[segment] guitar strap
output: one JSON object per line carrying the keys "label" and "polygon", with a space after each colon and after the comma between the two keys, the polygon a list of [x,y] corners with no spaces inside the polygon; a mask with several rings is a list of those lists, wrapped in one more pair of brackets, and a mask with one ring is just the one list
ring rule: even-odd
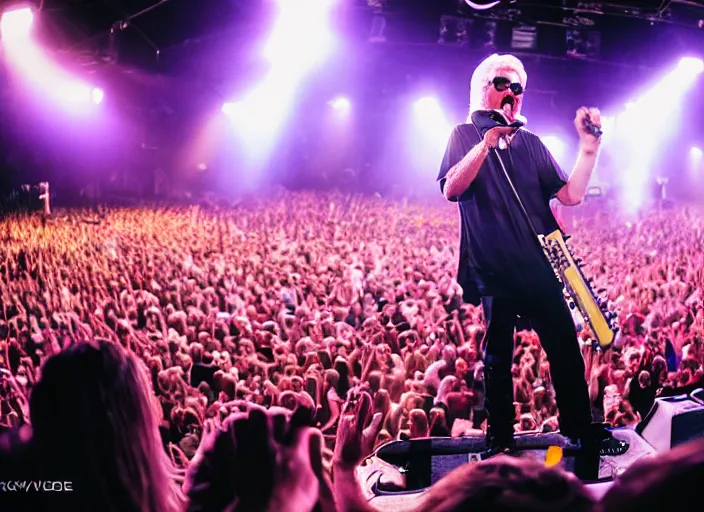
{"label": "guitar strap", "polygon": [[[542,245],[540,242],[539,236],[521,199],[509,175],[506,167],[501,156],[496,148],[492,148],[491,151],[496,157],[499,163],[505,178],[524,216],[526,221],[532,232],[536,241],[542,249]],[[483,138],[476,125],[473,125],[479,137],[480,143]],[[561,224],[555,219],[558,228]],[[551,214],[554,217],[552,210],[550,210]]]}

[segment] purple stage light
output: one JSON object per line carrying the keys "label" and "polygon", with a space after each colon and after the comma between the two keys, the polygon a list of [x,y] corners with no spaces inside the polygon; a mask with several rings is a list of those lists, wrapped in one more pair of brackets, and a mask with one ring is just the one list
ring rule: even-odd
{"label": "purple stage light", "polygon": [[694,146],[690,149],[689,156],[689,166],[688,164],[689,171],[692,177],[699,179],[701,175],[702,167],[704,160],[704,152],[698,147]]}
{"label": "purple stage light", "polygon": [[349,111],[351,107],[351,103],[349,99],[343,97],[339,97],[329,102],[329,105],[334,109],[338,111]]}
{"label": "purple stage light", "polygon": [[284,67],[291,72],[301,73],[324,58],[331,50],[335,42],[335,38],[330,26],[330,9],[332,2],[317,0],[299,0],[295,2],[290,0],[280,0],[278,4],[279,12],[274,29],[269,37],[264,50],[264,55],[272,64]]}
{"label": "purple stage light", "polygon": [[436,116],[441,112],[441,108],[437,99],[432,97],[425,97],[415,101],[414,108],[418,115],[422,117],[427,117]]}
{"label": "purple stage light", "polygon": [[24,38],[29,35],[33,20],[33,14],[32,9],[27,7],[8,11],[2,14],[0,18],[0,29],[3,39],[15,39]]}
{"label": "purple stage light", "polygon": [[91,103],[98,104],[102,99],[102,91],[98,89],[89,86],[69,79],[65,79],[62,84],[58,79],[56,85],[55,84],[57,97],[67,103],[84,105]]}
{"label": "purple stage light", "polygon": [[491,9],[502,2],[499,0],[494,1],[487,4],[485,3],[477,3],[470,0],[465,0],[466,3],[475,10],[484,11]]}
{"label": "purple stage light", "polygon": [[92,100],[95,105],[99,105],[103,102],[104,98],[104,92],[102,89],[98,88],[93,88],[92,93]]}
{"label": "purple stage light", "polygon": [[678,69],[689,74],[696,75],[701,74],[704,70],[704,62],[702,59],[693,57],[683,57],[679,62]]}
{"label": "purple stage light", "polygon": [[424,141],[415,145],[415,149],[432,158],[440,158],[446,146],[451,127],[446,118],[438,99],[428,96],[415,101],[413,105],[413,129],[412,138]]}

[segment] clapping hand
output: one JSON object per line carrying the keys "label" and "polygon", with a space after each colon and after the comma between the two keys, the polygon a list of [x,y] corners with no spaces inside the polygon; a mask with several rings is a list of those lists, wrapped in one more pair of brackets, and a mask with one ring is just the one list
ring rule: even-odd
{"label": "clapping hand", "polygon": [[250,404],[246,412],[235,413],[226,419],[213,438],[211,432],[204,433],[202,454],[195,457],[194,468],[190,469],[185,488],[190,498],[189,510],[293,510],[307,512],[314,510],[335,510],[328,478],[324,473],[322,458],[323,440],[320,432],[308,426],[312,414],[301,407],[293,413],[278,407],[268,410]]}

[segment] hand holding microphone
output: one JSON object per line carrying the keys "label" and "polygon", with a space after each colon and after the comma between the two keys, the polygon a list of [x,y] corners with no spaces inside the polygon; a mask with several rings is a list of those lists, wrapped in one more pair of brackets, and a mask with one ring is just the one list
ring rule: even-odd
{"label": "hand holding microphone", "polygon": [[500,126],[498,126],[488,130],[484,136],[484,141],[489,148],[493,148],[497,147],[501,138],[509,135],[516,131],[516,128]]}
{"label": "hand holding microphone", "polygon": [[602,136],[603,132],[600,126],[592,123],[588,115],[584,120],[583,125],[586,131],[598,138]]}
{"label": "hand holding microphone", "polygon": [[580,138],[580,144],[583,149],[596,152],[600,145],[602,132],[601,125],[600,111],[596,108],[581,107],[577,110],[574,122]]}
{"label": "hand holding microphone", "polygon": [[513,133],[518,129],[514,126],[510,126],[510,122],[507,115],[496,109],[492,114],[500,124],[486,131],[484,138],[485,143],[491,148],[497,147],[500,139]]}

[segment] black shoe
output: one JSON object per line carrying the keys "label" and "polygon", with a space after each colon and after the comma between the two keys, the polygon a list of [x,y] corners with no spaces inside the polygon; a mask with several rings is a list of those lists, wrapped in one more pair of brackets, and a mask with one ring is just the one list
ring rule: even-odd
{"label": "black shoe", "polygon": [[627,441],[619,440],[609,433],[607,436],[591,436],[570,440],[575,444],[583,451],[597,453],[601,456],[619,456],[625,454],[631,446]]}
{"label": "black shoe", "polygon": [[630,444],[626,441],[620,440],[612,436],[610,438],[604,439],[598,444],[598,447],[600,456],[619,456],[624,454],[629,450]]}

